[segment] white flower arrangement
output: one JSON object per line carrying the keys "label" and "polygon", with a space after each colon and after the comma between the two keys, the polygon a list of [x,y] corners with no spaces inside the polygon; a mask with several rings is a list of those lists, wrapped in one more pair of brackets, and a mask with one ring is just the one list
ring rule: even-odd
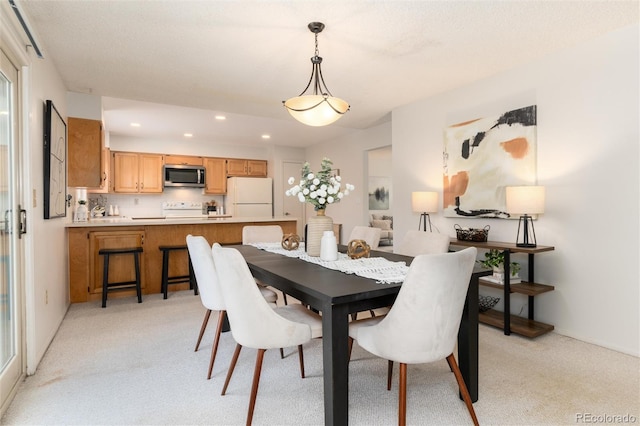
{"label": "white flower arrangement", "polygon": [[300,202],[306,202],[311,203],[316,211],[325,209],[328,205],[336,203],[356,188],[347,182],[343,191],[342,187],[341,176],[331,174],[333,164],[331,160],[327,158],[323,158],[321,165],[321,170],[315,174],[311,171],[309,162],[304,162],[301,172],[301,180],[295,185],[296,180],[293,176],[288,179],[288,184],[293,186],[285,192],[287,196],[297,196]]}

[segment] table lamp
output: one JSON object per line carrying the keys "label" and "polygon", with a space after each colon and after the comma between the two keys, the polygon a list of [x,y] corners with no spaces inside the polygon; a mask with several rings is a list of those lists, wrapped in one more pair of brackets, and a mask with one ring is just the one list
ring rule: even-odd
{"label": "table lamp", "polygon": [[[545,189],[541,186],[516,186],[512,187],[506,187],[506,209],[509,214],[520,214],[516,244],[517,247],[526,247],[531,248],[536,247],[536,239],[532,216],[529,215],[544,213]],[[520,242],[520,233],[521,225],[523,230],[523,240]]]}
{"label": "table lamp", "polygon": [[425,233],[428,221],[430,233],[432,230],[429,213],[438,211],[438,196],[437,192],[412,192],[412,208],[413,212],[421,213],[418,230],[422,223]]}

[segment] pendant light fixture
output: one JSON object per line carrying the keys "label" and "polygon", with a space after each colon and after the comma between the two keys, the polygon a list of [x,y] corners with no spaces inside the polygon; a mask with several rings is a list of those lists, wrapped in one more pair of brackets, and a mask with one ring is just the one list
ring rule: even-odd
{"label": "pendant light fixture", "polygon": [[[333,97],[326,85],[323,78],[321,68],[322,57],[319,56],[318,43],[318,34],[324,29],[325,25],[320,22],[311,22],[308,26],[309,30],[315,34],[315,55],[311,58],[312,66],[312,72],[310,80],[306,87],[300,95],[282,102],[292,116],[297,120],[304,124],[311,126],[324,126],[332,123],[336,121],[349,110],[350,106],[347,102],[339,98]],[[309,93],[306,92],[311,88]]]}

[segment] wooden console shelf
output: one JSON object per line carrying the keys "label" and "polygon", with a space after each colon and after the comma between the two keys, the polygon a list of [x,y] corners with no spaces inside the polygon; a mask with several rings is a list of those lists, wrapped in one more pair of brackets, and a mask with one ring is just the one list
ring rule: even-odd
{"label": "wooden console shelf", "polygon": [[[453,238],[450,243],[452,246],[471,247],[488,250],[495,249],[504,251],[505,276],[506,276],[504,285],[496,283],[480,278],[479,285],[503,290],[504,298],[504,312],[500,312],[493,309],[479,314],[479,321],[483,323],[503,329],[507,336],[512,332],[528,337],[536,337],[553,330],[554,326],[534,320],[534,297],[554,290],[554,286],[545,284],[536,283],[534,279],[534,255],[554,250],[553,246],[538,246],[534,248],[524,248],[512,243],[496,242],[482,242],[462,241]],[[528,254],[528,274],[527,281],[511,284],[509,280],[509,265],[511,261],[511,254]],[[510,296],[513,293],[528,295],[528,318],[510,315]]]}
{"label": "wooden console shelf", "polygon": [[[553,330],[555,326],[513,315],[510,316],[511,331],[513,332],[530,338],[539,336]],[[479,321],[485,324],[500,328],[504,328],[504,313],[492,309],[490,310],[479,314]]]}

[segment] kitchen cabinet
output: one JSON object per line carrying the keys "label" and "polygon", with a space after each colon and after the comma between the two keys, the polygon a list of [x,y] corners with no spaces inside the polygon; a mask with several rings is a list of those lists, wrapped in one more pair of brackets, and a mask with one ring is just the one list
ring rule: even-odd
{"label": "kitchen cabinet", "polygon": [[[479,321],[486,324],[503,329],[505,335],[509,335],[513,332],[528,337],[536,337],[553,330],[555,326],[534,320],[534,297],[554,290],[554,286],[535,282],[534,271],[534,255],[555,250],[552,246],[539,246],[532,248],[519,247],[512,243],[494,242],[482,242],[462,241],[453,238],[450,243],[452,246],[475,247],[482,249],[495,249],[504,251],[504,284],[497,284],[486,279],[480,278],[479,285],[503,290],[504,313],[491,309],[479,315]],[[526,254],[528,258],[528,268],[527,281],[511,284],[509,279],[510,275],[509,266],[513,260],[510,256],[516,254]],[[510,314],[510,298],[513,293],[522,294],[528,296],[528,314],[527,318]]]}
{"label": "kitchen cabinet", "polygon": [[227,176],[242,176],[267,177],[267,161],[265,160],[232,159],[227,159]]}
{"label": "kitchen cabinet", "polygon": [[[142,246],[141,263],[141,286],[144,294],[161,294],[162,253],[159,246],[184,245],[186,235],[202,235],[211,243],[216,242],[223,244],[241,244],[243,228],[248,225],[280,225],[285,233],[295,233],[297,226],[295,219],[249,221],[226,219],[203,220],[193,218],[191,223],[180,220],[153,221],[153,224],[139,224],[140,221],[126,221],[118,224],[107,222],[98,222],[70,223],[67,227],[69,273],[69,293],[71,303],[77,303],[101,300],[103,257],[97,253],[103,248],[121,248]],[[134,273],[131,256],[123,256],[120,262],[117,255],[110,258],[110,279],[127,281]],[[176,260],[172,259],[176,274],[188,274],[188,266],[185,258],[178,256]],[[135,289],[114,293],[108,297],[132,297],[136,294]],[[172,291],[189,289],[188,282],[169,287]]]}
{"label": "kitchen cabinet", "polygon": [[113,152],[114,178],[114,192],[119,193],[161,193],[163,189],[163,176],[162,169],[164,160],[163,155],[127,152]]}
{"label": "kitchen cabinet", "polygon": [[173,165],[190,165],[203,166],[203,158],[198,156],[190,156],[176,155],[168,154],[170,155],[165,155],[165,159],[164,164]]}
{"label": "kitchen cabinet", "polygon": [[203,161],[205,169],[205,194],[226,194],[227,191],[226,186],[226,159],[222,158],[204,158]]}
{"label": "kitchen cabinet", "polygon": [[[104,260],[104,256],[99,255],[100,249],[109,249],[139,247],[144,247],[144,242],[145,234],[144,230],[123,230],[121,231],[105,231],[89,232],[89,251],[90,255],[89,264],[89,271],[88,292],[90,295],[102,293],[102,289]],[[135,270],[131,256],[111,256],[109,263],[109,278],[110,282],[122,282],[135,280]],[[140,255],[141,287],[145,288],[144,272],[145,256],[144,251]],[[134,288],[131,292],[135,292]]]}
{"label": "kitchen cabinet", "polygon": [[109,190],[108,189],[106,164],[108,164],[108,158],[105,163],[104,154],[104,143],[102,122],[97,120],[69,117],[68,122],[68,186],[73,187],[83,187]]}
{"label": "kitchen cabinet", "polygon": [[88,193],[106,193],[113,192],[113,179],[112,172],[113,168],[111,164],[111,160],[110,149],[103,146],[101,158],[102,168],[102,176],[101,183],[99,187],[88,187],[87,190]]}

